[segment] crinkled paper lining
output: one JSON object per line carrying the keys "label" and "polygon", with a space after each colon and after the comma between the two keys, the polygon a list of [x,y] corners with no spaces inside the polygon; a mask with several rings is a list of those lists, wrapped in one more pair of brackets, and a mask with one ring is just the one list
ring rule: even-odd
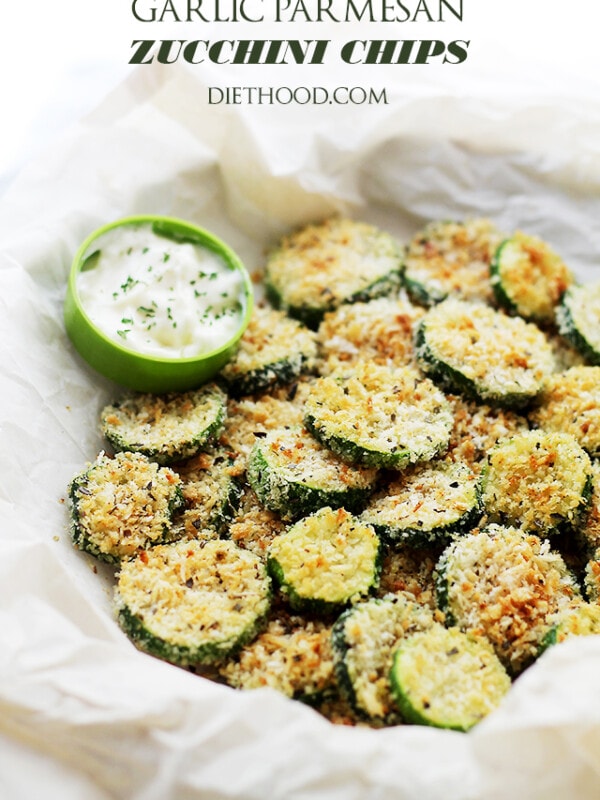
{"label": "crinkled paper lining", "polygon": [[108,98],[101,107],[22,173],[0,207],[0,531],[0,793],[6,798],[60,797],[64,800],[207,798],[357,800],[547,798],[596,798],[600,789],[600,640],[591,637],[554,648],[517,681],[502,707],[469,735],[407,726],[380,731],[334,727],[308,708],[264,689],[241,694],[136,652],[116,626],[111,611],[111,572],[71,548],[64,497],[69,480],[102,446],[97,430],[97,410],[119,390],[93,373],[74,352],[63,331],[61,306],[70,259],[81,240],[96,226],[128,214],[157,212],[187,218],[225,237],[253,270],[260,268],[265,249],[288,228],[338,211],[373,221],[404,238],[427,219],[487,215],[504,229],[522,228],[549,239],[582,278],[593,279],[600,246],[600,140],[597,110],[564,100],[514,103],[449,96],[395,96],[392,105],[359,113],[356,109],[303,110],[205,106],[202,72],[142,68]]}

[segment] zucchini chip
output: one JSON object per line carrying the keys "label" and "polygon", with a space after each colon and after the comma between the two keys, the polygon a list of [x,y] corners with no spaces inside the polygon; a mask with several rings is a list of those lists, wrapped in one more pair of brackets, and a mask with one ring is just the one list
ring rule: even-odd
{"label": "zucchini chip", "polygon": [[310,225],[284,238],[276,250],[268,258],[265,278],[267,294],[276,307],[281,308],[313,329],[317,328],[324,314],[342,304],[368,300],[398,291],[401,283],[402,259],[400,247],[390,235],[369,224],[343,219],[330,219],[321,224]]}
{"label": "zucchini chip", "polygon": [[413,723],[467,732],[496,708],[510,688],[511,680],[486,640],[465,634],[456,628],[446,629],[437,623],[427,630],[416,634],[401,642],[394,655],[390,679],[396,701],[406,721]]}
{"label": "zucchini chip", "polygon": [[574,636],[600,635],[600,606],[596,602],[588,603],[581,600],[576,600],[556,613],[551,620],[552,626],[542,641],[541,648],[543,650],[552,645],[560,643]]}
{"label": "zucchini chip", "polygon": [[516,408],[524,406],[542,391],[542,381],[554,370],[555,365],[552,348],[544,335],[536,326],[517,317],[511,317],[482,305],[449,299],[428,311],[417,327],[416,340],[418,362],[424,371],[437,382],[451,391],[462,393],[493,405]]}
{"label": "zucchini chip", "polygon": [[418,467],[404,473],[372,499],[360,517],[361,521],[371,524],[384,541],[392,544],[399,543],[419,547],[437,543],[445,543],[455,534],[468,531],[477,523],[482,513],[479,480],[466,464],[442,462]]}
{"label": "zucchini chip", "polygon": [[401,470],[411,463],[430,460],[447,447],[453,424],[453,418],[449,403],[441,391],[410,367],[390,368],[362,361],[353,368],[318,379],[311,388],[305,406],[305,425],[318,440],[350,463]]}
{"label": "zucchini chip", "polygon": [[182,492],[186,505],[182,520],[186,534],[191,538],[195,538],[201,531],[204,533],[212,531],[215,537],[223,533],[233,518],[238,507],[242,493],[242,487],[232,473],[233,469],[232,460],[225,453],[203,453],[176,468],[182,480]]}
{"label": "zucchini chip", "polygon": [[231,395],[238,397],[263,391],[269,388],[291,382],[301,374],[314,369],[317,352],[316,337],[314,333],[295,320],[289,318],[283,312],[271,309],[255,308],[253,316],[241,340],[236,354],[220,373]]}
{"label": "zucchini chip", "polygon": [[569,433],[550,433],[534,430],[500,441],[490,452],[483,473],[483,503],[491,521],[516,526],[541,535],[549,535],[574,529],[582,519],[592,495],[593,484],[591,463],[587,454]]}
{"label": "zucchini chip", "polygon": [[573,276],[560,257],[541,239],[517,231],[511,238],[505,240],[496,251],[490,267],[491,281],[497,302],[510,312],[515,313],[529,320],[544,324],[554,323],[556,309],[565,291],[573,282]]}
{"label": "zucchini chip", "polygon": [[390,724],[399,722],[397,709],[391,693],[389,678],[393,653],[405,636],[427,629],[433,624],[432,610],[420,605],[407,595],[397,594],[356,604],[339,617],[332,629],[332,643],[336,677],[340,691],[357,713],[366,718]]}
{"label": "zucchini chip", "polygon": [[547,431],[570,433],[592,457],[600,456],[600,367],[584,366],[575,366],[563,373],[550,376],[545,383],[543,391],[530,417],[537,426]]}
{"label": "zucchini chip", "polygon": [[216,540],[204,542],[183,540],[174,544],[162,545],[140,553],[135,559],[122,563],[116,593],[116,606],[121,627],[139,649],[172,663],[184,666],[221,662],[255,637],[263,625],[270,606],[270,583],[263,562],[251,553],[240,549],[233,542]]}
{"label": "zucchini chip", "polygon": [[585,358],[592,365],[600,365],[600,282],[589,285],[573,285],[564,294],[561,302],[556,311],[556,319],[560,332]]}
{"label": "zucchini chip", "polygon": [[335,510],[326,507],[298,522],[273,540],[268,550],[268,569],[294,610],[328,614],[367,593],[378,584],[380,568],[380,541],[373,528],[360,522],[344,509]]}
{"label": "zucchini chip", "polygon": [[342,306],[326,314],[318,330],[318,345],[323,362],[320,366],[321,375],[329,374],[340,368],[345,368],[361,360],[369,360],[385,366],[403,366],[415,363],[413,336],[414,327],[425,311],[413,305],[404,298],[380,298],[366,303],[356,303]]}
{"label": "zucchini chip", "polygon": [[560,555],[550,550],[549,543],[518,529],[491,524],[486,528],[458,538],[444,551],[437,565],[436,588],[438,606],[445,614],[447,623],[486,637],[491,643],[498,657],[511,674],[517,675],[537,657],[542,639],[547,632],[551,615],[579,595],[578,586]]}
{"label": "zucchini chip", "polygon": [[353,512],[364,504],[373,488],[377,477],[377,470],[347,464],[331,451],[321,445],[303,429],[290,430],[284,429],[269,434],[256,442],[249,460],[247,476],[248,481],[265,507],[280,514],[285,519],[293,519],[307,515],[325,506],[336,508],[343,507]]}
{"label": "zucchini chip", "polygon": [[223,425],[226,408],[226,395],[214,384],[209,384],[199,389],[186,393],[158,396],[147,394],[129,396],[120,402],[106,407],[101,411],[101,430],[116,452],[127,451],[141,453],[160,464],[170,464],[193,457],[212,439],[218,435]]}
{"label": "zucchini chip", "polygon": [[179,477],[168,468],[162,468],[142,455],[134,453],[120,453],[111,459],[102,452],[88,469],[73,479],[69,487],[72,515],[71,534],[76,547],[108,562],[116,563],[135,554],[139,550],[170,538],[173,514],[184,505]]}
{"label": "zucchini chip", "polygon": [[247,645],[231,660],[220,669],[221,676],[230,686],[240,689],[255,689],[267,686],[280,692],[288,697],[312,704],[321,700],[333,691],[334,679],[333,659],[330,640],[331,636],[331,627],[318,620],[305,620],[301,617],[281,615],[270,621],[266,629],[254,641]]}
{"label": "zucchini chip", "polygon": [[490,262],[495,251],[503,237],[488,219],[470,219],[463,222],[444,221],[432,222],[414,236],[408,246],[405,263],[404,282],[411,299],[415,302],[428,307],[440,302],[450,296],[468,300],[490,302],[493,298],[489,277]]}

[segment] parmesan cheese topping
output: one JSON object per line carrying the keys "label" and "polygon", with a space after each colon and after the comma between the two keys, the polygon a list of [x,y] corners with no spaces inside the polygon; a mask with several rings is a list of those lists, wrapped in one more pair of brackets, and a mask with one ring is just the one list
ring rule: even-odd
{"label": "parmesan cheese topping", "polygon": [[318,330],[318,342],[323,363],[320,368],[321,374],[329,374],[338,368],[353,364],[360,360],[367,360],[386,366],[401,366],[414,364],[415,358],[413,343],[413,327],[425,312],[411,305],[405,298],[397,299],[381,298],[367,303],[357,303],[341,306],[335,311],[326,314]]}
{"label": "parmesan cheese topping", "polygon": [[[296,321],[291,319],[282,312],[272,309],[255,307],[252,318],[240,342],[239,348],[234,356],[221,372],[226,381],[231,381],[240,376],[273,367],[283,362],[289,364],[289,368],[296,376],[303,370],[313,369],[317,354],[316,337],[314,333]],[[265,385],[272,382],[277,378],[275,373],[272,380],[264,380]]]}
{"label": "parmesan cheese topping", "polygon": [[460,538],[447,549],[439,565],[440,577],[447,592],[448,609],[457,624],[463,629],[488,638],[501,661],[514,673],[518,672],[537,656],[541,641],[548,628],[548,617],[578,594],[577,587],[560,555],[551,551],[548,542],[514,528],[491,525],[486,529]]}
{"label": "parmesan cheese topping", "polygon": [[169,469],[160,467],[141,454],[119,453],[112,459],[101,453],[85,474],[73,480],[76,525],[83,536],[83,544],[88,550],[88,545],[101,554],[118,558],[125,558],[132,555],[139,549],[163,540],[170,527],[173,505],[175,505],[180,481],[177,475]]}
{"label": "parmesan cheese topping", "polygon": [[483,500],[487,511],[493,520],[521,526],[528,530],[551,534],[561,523],[576,521],[587,501],[587,496],[591,489],[591,464],[588,456],[568,433],[546,433],[542,431],[530,431],[501,442],[490,452],[484,480]]}
{"label": "parmesan cheese topping", "polygon": [[393,653],[403,638],[433,625],[433,617],[430,610],[418,604],[410,596],[398,594],[394,596],[388,596],[381,600],[373,600],[359,604],[341,619],[344,649],[343,662],[354,696],[354,702],[367,716],[384,718],[396,710],[391,694],[389,679]]}
{"label": "parmesan cheese topping", "polygon": [[158,546],[123,564],[119,577],[117,603],[118,607],[125,606],[151,634],[170,644],[194,649],[209,644],[217,644],[236,639],[262,615],[266,613],[269,607],[270,583],[261,561],[247,551],[240,550],[232,542],[222,541],[199,542],[186,540],[174,544]]}
{"label": "parmesan cheese topping", "polygon": [[336,510],[326,507],[297,523],[286,532],[274,539],[269,548],[269,557],[277,562],[282,571],[285,586],[290,587],[297,597],[334,603],[345,603],[353,597],[365,593],[376,583],[379,540],[372,527],[358,522],[353,516],[343,509]]}
{"label": "parmesan cheese topping", "polygon": [[483,305],[449,299],[430,310],[423,319],[426,346],[434,357],[466,377],[483,398],[505,396],[512,392],[519,395],[536,395],[542,389],[542,381],[553,372],[555,366],[552,349],[544,334],[534,325],[519,318],[512,318]]}
{"label": "parmesan cheese topping", "polygon": [[272,253],[267,262],[267,277],[287,306],[320,308],[334,307],[394,271],[400,271],[401,260],[398,246],[391,236],[370,225],[345,219],[331,219],[319,225],[310,225],[284,238],[277,250]]}
{"label": "parmesan cheese topping", "polygon": [[497,271],[491,276],[492,284],[499,283],[503,292],[519,314],[529,319],[549,322],[553,320],[556,307],[564,292],[573,282],[573,276],[562,260],[550,247],[537,237],[518,232],[503,244],[498,257]]}
{"label": "parmesan cheese topping", "polygon": [[407,461],[429,460],[448,444],[453,421],[450,408],[442,392],[427,379],[422,379],[416,371],[408,367],[391,369],[367,362],[360,362],[352,369],[319,379],[312,388],[305,405],[305,416],[312,419],[325,436],[335,436],[373,451],[391,454],[407,450]]}
{"label": "parmesan cheese topping", "polygon": [[246,299],[244,281],[240,271],[232,269],[221,257],[207,247],[178,241],[155,234],[150,224],[119,226],[108,231],[92,243],[93,251],[87,255],[88,264],[84,266],[78,278],[77,288],[82,305],[92,322],[107,336],[123,347],[143,354],[161,358],[191,358],[213,351],[225,345],[235,334],[241,325]]}
{"label": "parmesan cheese topping", "polygon": [[226,395],[214,384],[209,384],[193,392],[160,396],[146,394],[131,396],[116,404],[105,407],[101,413],[101,427],[105,436],[119,449],[144,450],[158,461],[182,460],[194,455],[210,435],[217,434],[225,414]]}
{"label": "parmesan cheese topping", "polygon": [[[463,222],[433,222],[415,236],[409,244],[406,259],[406,278],[423,288],[417,294],[427,293],[430,302],[438,302],[449,295],[471,300],[491,301],[492,297],[489,278],[489,267],[491,259],[502,238],[500,233],[487,219],[470,219]],[[426,297],[420,296],[422,302]]]}

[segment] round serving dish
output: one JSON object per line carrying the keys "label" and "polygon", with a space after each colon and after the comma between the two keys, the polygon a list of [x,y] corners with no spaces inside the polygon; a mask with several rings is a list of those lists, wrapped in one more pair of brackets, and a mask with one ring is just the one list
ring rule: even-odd
{"label": "round serving dish", "polygon": [[[106,377],[127,388],[143,392],[160,393],[172,391],[184,391],[198,386],[211,379],[230,359],[249,322],[253,307],[252,281],[238,256],[221,240],[206,230],[182,220],[154,215],[143,215],[124,218],[101,227],[85,239],[75,255],[70,272],[64,306],[64,319],[67,332],[77,351],[93,368]],[[151,232],[174,242],[192,244],[208,251],[223,261],[226,268],[240,272],[242,288],[238,299],[242,306],[239,323],[233,335],[213,349],[188,357],[159,356],[145,353],[114,340],[91,319],[82,300],[78,285],[82,271],[97,268],[93,258],[99,250],[98,241],[118,228],[127,226],[148,227]]]}

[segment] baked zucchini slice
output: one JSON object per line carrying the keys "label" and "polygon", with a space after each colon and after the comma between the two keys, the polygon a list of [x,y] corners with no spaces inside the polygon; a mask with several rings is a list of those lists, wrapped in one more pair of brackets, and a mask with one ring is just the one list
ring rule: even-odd
{"label": "baked zucchini slice", "polygon": [[95,462],[71,481],[69,489],[72,517],[71,534],[76,547],[110,563],[116,563],[135,554],[138,550],[163,542],[173,535],[172,526],[173,516],[184,504],[179,478],[171,469],[161,467],[139,453],[119,453],[113,459],[100,452]]}
{"label": "baked zucchini slice", "polygon": [[576,528],[582,519],[591,497],[593,488],[591,463],[588,455],[570,434],[532,430],[499,442],[490,452],[483,473],[483,501],[490,520],[497,523],[512,525],[542,535],[549,535]]}
{"label": "baked zucchini slice", "polygon": [[543,333],[533,324],[516,317],[511,317],[486,306],[452,299],[448,299],[428,311],[416,328],[417,359],[422,369],[441,386],[494,405],[516,408],[524,406],[541,392],[543,380],[553,371],[555,366],[552,348]]}
{"label": "baked zucchini slice", "polygon": [[592,457],[600,456],[600,367],[588,366],[575,366],[560,374],[550,376],[545,382],[543,391],[530,417],[537,426],[547,431],[570,433]]}
{"label": "baked zucchini slice", "polygon": [[467,732],[496,708],[510,688],[511,680],[490,646],[483,638],[469,635],[455,628],[447,629],[436,623],[427,630],[417,633],[402,641],[394,654],[390,677],[394,696],[405,720],[411,723]]}
{"label": "baked zucchini slice", "polygon": [[293,609],[323,614],[337,611],[349,602],[369,593],[378,583],[381,562],[380,541],[372,527],[362,523],[344,509],[336,510],[326,507],[302,519],[272,541],[268,549],[268,569]]}
{"label": "baked zucchini slice", "polygon": [[266,308],[255,308],[253,316],[240,342],[238,350],[231,360],[221,371],[220,376],[225,383],[230,394],[236,397],[260,392],[273,387],[291,382],[301,374],[314,369],[317,353],[316,337],[314,332],[277,310]]}
{"label": "baked zucchini slice", "polygon": [[346,304],[325,315],[318,329],[318,345],[322,362],[319,366],[320,373],[326,375],[362,360],[370,360],[378,364],[389,366],[403,366],[415,363],[413,330],[418,320],[422,317],[424,310],[411,304],[405,297],[395,298],[384,297],[364,303]]}
{"label": "baked zucchini slice", "polygon": [[550,550],[549,542],[516,528],[493,525],[458,538],[446,548],[436,567],[436,592],[438,607],[446,616],[446,623],[485,636],[491,643],[498,657],[512,676],[518,674],[537,657],[542,639],[546,635],[552,615],[580,594],[577,584],[561,556]]}
{"label": "baked zucchini slice", "polygon": [[552,626],[542,641],[541,648],[543,650],[552,645],[560,643],[574,636],[600,635],[600,606],[595,602],[589,603],[579,600],[573,602],[556,613],[552,619]]}
{"label": "baked zucchini slice", "polygon": [[228,525],[232,520],[239,505],[242,494],[242,488],[234,473],[233,459],[221,452],[203,453],[178,467],[177,471],[182,481],[182,493],[186,504],[182,519],[185,531],[190,538],[194,538],[201,531],[206,532],[212,530],[217,535],[224,533]]}
{"label": "baked zucchini slice", "polygon": [[418,547],[436,543],[446,543],[453,535],[468,531],[477,523],[482,513],[481,494],[478,479],[466,464],[441,462],[420,466],[405,472],[371,500],[360,516],[362,521],[372,525],[383,540],[391,544],[400,543]]}
{"label": "baked zucchini slice", "polygon": [[368,300],[399,291],[403,266],[400,247],[393,237],[371,225],[346,219],[333,218],[319,224],[310,225],[284,238],[278,247],[268,258],[266,267],[265,286],[269,298],[277,308],[281,308],[313,329],[317,328],[324,314],[342,304]]}
{"label": "baked zucchini slice", "polygon": [[222,662],[255,637],[263,626],[270,607],[271,589],[264,563],[252,553],[242,550],[230,541],[213,540],[204,542],[183,540],[173,544],[161,545],[140,553],[136,558],[122,564],[116,591],[116,607],[120,626],[139,649],[172,663],[184,666]]}
{"label": "baked zucchini slice", "polygon": [[556,319],[560,332],[585,358],[592,365],[600,365],[600,282],[589,285],[573,285],[564,294],[561,302],[556,311]]}
{"label": "baked zucchini slice", "polygon": [[556,309],[564,293],[574,280],[572,273],[557,254],[541,239],[519,231],[503,242],[497,250],[492,260],[490,269],[491,281],[497,302],[511,313],[515,313],[529,320],[544,324],[554,323]]}
{"label": "baked zucchini slice", "polygon": [[170,464],[190,458],[198,453],[209,441],[217,436],[222,428],[226,410],[226,394],[215,384],[209,384],[197,390],[184,393],[161,396],[146,394],[128,396],[120,402],[105,407],[101,413],[101,430],[116,452],[128,451],[141,453],[160,464]]}
{"label": "baked zucchini slice", "polygon": [[332,630],[332,644],[336,677],[340,691],[357,713],[366,718],[391,724],[398,721],[398,711],[391,693],[389,678],[393,654],[403,638],[433,625],[433,612],[405,594],[396,594],[359,603],[344,612],[335,623]]}
{"label": "baked zucchini slice", "polygon": [[401,470],[412,463],[430,460],[447,447],[453,424],[453,418],[449,403],[441,391],[428,379],[424,379],[411,367],[390,368],[368,362],[360,362],[352,368],[318,379],[311,388],[305,406],[304,424],[318,440],[350,463]]}
{"label": "baked zucchini slice", "polygon": [[490,302],[493,298],[489,277],[490,261],[503,236],[488,219],[474,218],[463,222],[449,221],[432,222],[414,236],[408,246],[405,261],[404,283],[413,302],[429,307],[451,296],[473,301]]}
{"label": "baked zucchini slice", "polygon": [[321,445],[303,429],[273,431],[257,441],[249,458],[247,478],[262,504],[272,511],[276,511],[285,519],[292,519],[307,515],[325,506],[336,508],[343,507],[350,511],[354,511],[363,506],[374,487],[378,470],[347,464],[330,450]]}
{"label": "baked zucchini slice", "polygon": [[238,689],[255,689],[267,686],[291,698],[312,704],[321,700],[333,692],[335,680],[331,642],[331,626],[319,620],[306,620],[301,617],[278,613],[277,618],[270,620],[265,630],[220,668],[220,676],[231,686]]}

